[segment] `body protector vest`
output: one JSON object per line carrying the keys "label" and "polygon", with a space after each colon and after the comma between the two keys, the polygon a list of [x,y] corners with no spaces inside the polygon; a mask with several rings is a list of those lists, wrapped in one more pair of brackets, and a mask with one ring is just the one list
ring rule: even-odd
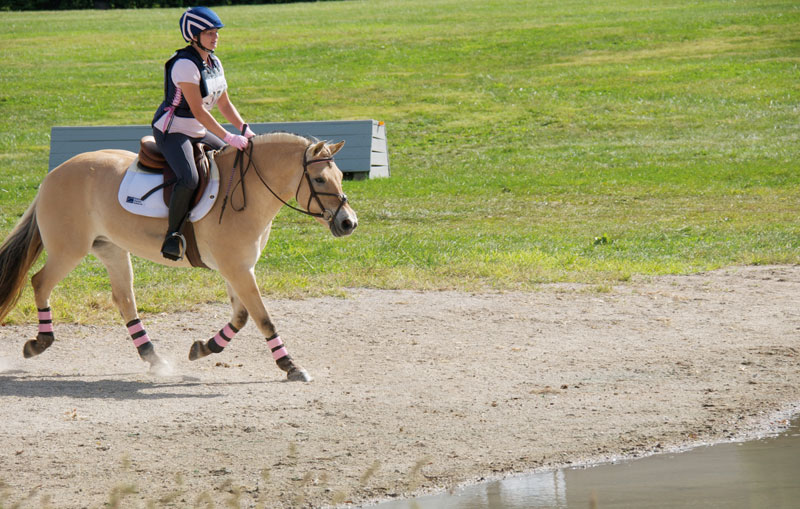
{"label": "body protector vest", "polygon": [[164,100],[156,111],[152,125],[165,113],[169,114],[165,127],[164,132],[168,132],[173,116],[188,118],[194,117],[187,101],[176,85],[172,82],[171,75],[173,64],[180,59],[188,59],[196,65],[200,73],[200,81],[199,86],[204,105],[209,110],[214,106],[221,95],[228,88],[221,65],[217,57],[212,54],[208,57],[212,64],[205,62],[196,50],[191,45],[177,51],[165,64],[164,83]]}

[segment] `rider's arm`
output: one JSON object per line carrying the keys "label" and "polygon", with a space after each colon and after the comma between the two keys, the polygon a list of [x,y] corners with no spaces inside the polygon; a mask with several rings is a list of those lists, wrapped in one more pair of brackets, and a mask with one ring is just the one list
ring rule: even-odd
{"label": "rider's arm", "polygon": [[226,89],[219,98],[217,102],[217,106],[224,117],[234,126],[235,126],[240,133],[244,122],[239,113],[231,101]]}

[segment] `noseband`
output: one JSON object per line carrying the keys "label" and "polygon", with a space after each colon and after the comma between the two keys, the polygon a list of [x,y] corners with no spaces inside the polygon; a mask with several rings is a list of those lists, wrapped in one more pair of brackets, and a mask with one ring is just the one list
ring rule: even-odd
{"label": "noseband", "polygon": [[[270,186],[262,176],[252,157],[253,145],[251,141],[245,149],[249,160],[245,168],[242,155],[243,151],[238,150],[225,198],[220,215],[220,223],[226,206],[229,194],[232,194],[231,187],[234,172],[238,165],[240,176],[238,185],[242,186],[243,204],[239,209],[232,205],[234,210],[241,211],[246,208],[246,200],[244,178],[249,169],[253,168],[263,185],[282,203],[292,209],[303,214],[322,219],[329,223],[336,217],[348,200],[346,194],[320,192],[315,189],[308,170],[309,166],[316,163],[324,162],[329,163],[333,161],[332,157],[307,160],[308,150],[313,143],[308,144],[303,153],[303,175],[309,188],[309,198],[307,203],[306,210],[293,206],[279,196]],[[323,205],[320,196],[336,196],[339,200],[339,205],[333,213]],[[317,213],[310,212],[311,200],[315,200],[321,212]],[[295,199],[299,204],[299,192],[303,182],[301,177],[295,195]]]}

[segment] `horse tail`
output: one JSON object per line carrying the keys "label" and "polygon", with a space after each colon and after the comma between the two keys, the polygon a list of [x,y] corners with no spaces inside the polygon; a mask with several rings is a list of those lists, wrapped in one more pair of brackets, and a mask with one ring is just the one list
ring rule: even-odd
{"label": "horse tail", "polygon": [[35,212],[37,198],[32,203],[9,235],[0,247],[0,322],[11,311],[21,296],[27,273],[41,254],[43,247]]}

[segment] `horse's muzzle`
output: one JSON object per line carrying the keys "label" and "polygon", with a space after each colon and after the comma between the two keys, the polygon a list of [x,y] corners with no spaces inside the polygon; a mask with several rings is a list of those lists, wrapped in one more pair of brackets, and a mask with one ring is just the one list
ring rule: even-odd
{"label": "horse's muzzle", "polygon": [[354,213],[342,209],[337,213],[329,223],[330,230],[335,237],[340,237],[350,235],[354,231],[358,224],[357,218]]}

